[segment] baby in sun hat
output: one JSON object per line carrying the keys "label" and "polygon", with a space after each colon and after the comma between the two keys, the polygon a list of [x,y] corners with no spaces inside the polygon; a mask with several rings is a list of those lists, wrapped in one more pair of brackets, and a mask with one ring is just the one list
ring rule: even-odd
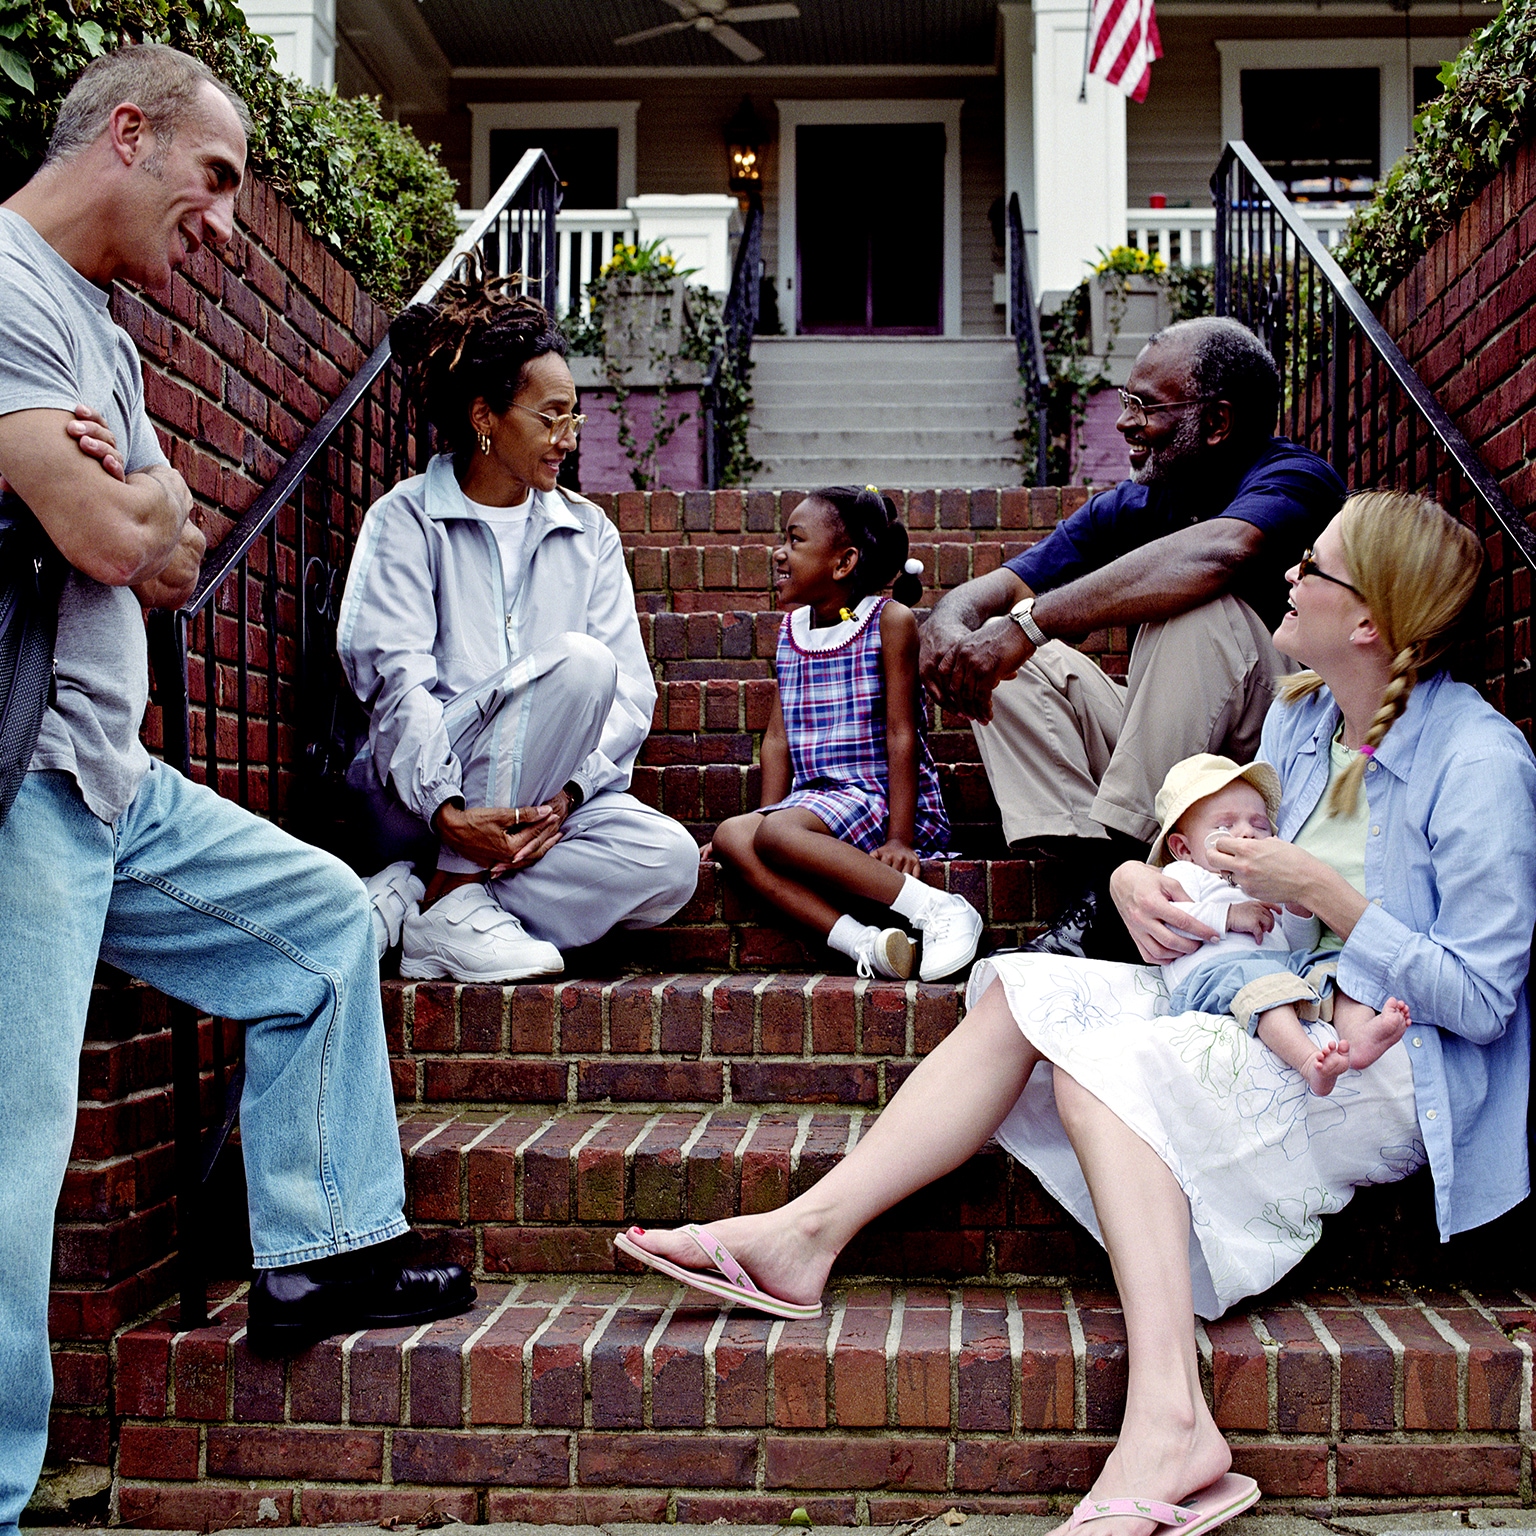
{"label": "baby in sun hat", "polygon": [[[1411,1021],[1405,1004],[1390,997],[1380,1013],[1337,990],[1337,946],[1325,944],[1317,918],[1299,909],[1278,910],[1251,898],[1211,866],[1209,845],[1216,837],[1259,838],[1273,836],[1280,802],[1279,777],[1267,763],[1242,766],[1225,757],[1202,752],[1173,765],[1155,799],[1159,833],[1147,860],[1181,884],[1189,900],[1175,903],[1220,935],[1193,952],[1162,965],[1172,1012],[1228,1013],[1302,1076],[1315,1094],[1328,1094],[1343,1071],[1366,1068],[1402,1037]],[[1301,1022],[1321,1018],[1330,1021],[1339,1039],[1318,1046]]]}

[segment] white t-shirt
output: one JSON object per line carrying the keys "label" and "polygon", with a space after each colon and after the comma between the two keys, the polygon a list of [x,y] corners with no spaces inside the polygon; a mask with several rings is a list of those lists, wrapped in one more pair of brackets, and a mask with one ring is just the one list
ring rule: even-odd
{"label": "white t-shirt", "polygon": [[510,507],[491,506],[473,501],[466,496],[465,501],[473,513],[487,523],[496,538],[502,565],[504,601],[509,609],[514,601],[526,567],[526,539],[529,517],[534,504],[534,495],[531,490],[522,502]]}

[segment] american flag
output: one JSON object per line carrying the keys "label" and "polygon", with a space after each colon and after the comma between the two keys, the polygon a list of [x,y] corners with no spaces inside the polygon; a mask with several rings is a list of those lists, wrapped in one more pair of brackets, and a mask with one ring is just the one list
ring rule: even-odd
{"label": "american flag", "polygon": [[1152,0],[1091,0],[1089,31],[1090,50],[1088,72],[1115,86],[1136,102],[1144,101],[1149,90],[1152,61],[1163,57]]}

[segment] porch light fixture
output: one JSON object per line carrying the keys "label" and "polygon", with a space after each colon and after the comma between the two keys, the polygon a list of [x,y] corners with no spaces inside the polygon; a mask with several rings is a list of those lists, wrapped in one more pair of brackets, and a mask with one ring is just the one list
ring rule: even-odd
{"label": "porch light fixture", "polygon": [[729,189],[747,199],[759,199],[761,194],[761,151],[771,139],[771,129],[756,113],[748,96],[743,96],[741,104],[724,128],[729,157]]}

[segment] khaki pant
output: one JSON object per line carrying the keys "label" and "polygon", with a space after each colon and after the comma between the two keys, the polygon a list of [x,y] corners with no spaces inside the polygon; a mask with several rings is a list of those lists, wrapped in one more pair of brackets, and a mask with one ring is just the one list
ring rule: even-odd
{"label": "khaki pant", "polygon": [[1261,619],[1246,604],[1228,594],[1170,620],[1142,625],[1132,648],[1126,683],[1108,677],[1095,662],[1058,640],[1040,648],[1014,679],[1001,683],[993,694],[993,722],[973,727],[1009,843],[1056,836],[1106,837],[1106,827],[1147,843],[1156,836],[1153,801],[1170,766],[1197,752],[1218,752],[1246,764],[1257,752],[1262,724],[1284,666]]}

